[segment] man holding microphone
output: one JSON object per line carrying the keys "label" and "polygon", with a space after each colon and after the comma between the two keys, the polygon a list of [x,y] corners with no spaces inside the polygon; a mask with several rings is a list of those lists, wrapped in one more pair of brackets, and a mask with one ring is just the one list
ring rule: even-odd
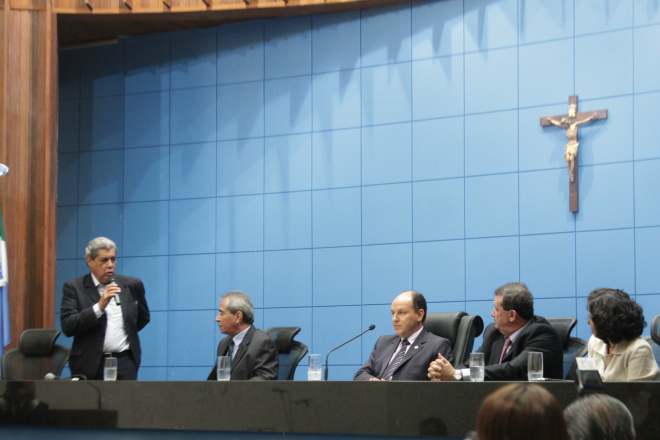
{"label": "man holding microphone", "polygon": [[140,279],[115,274],[116,260],[116,244],[106,237],[99,237],[90,241],[86,249],[86,261],[91,273],[64,283],[60,315],[63,332],[68,336],[74,338],[69,361],[71,375],[83,375],[88,379],[102,380],[105,357],[117,357],[117,380],[136,380],[141,360],[141,350],[138,332],[147,325],[150,319],[150,312],[146,301],[144,285]]}

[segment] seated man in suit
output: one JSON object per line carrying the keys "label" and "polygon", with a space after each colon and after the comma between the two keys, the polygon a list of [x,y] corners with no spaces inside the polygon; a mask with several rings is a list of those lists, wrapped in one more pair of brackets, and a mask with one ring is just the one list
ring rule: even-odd
{"label": "seated man in suit", "polygon": [[[563,348],[559,334],[545,318],[534,315],[533,297],[524,283],[509,283],[498,288],[495,292],[494,309],[491,315],[494,319],[494,323],[489,325],[484,332],[483,345],[476,352],[484,353],[485,365],[485,380],[507,381],[512,380],[527,380],[527,353],[531,351],[543,352],[544,378],[563,379]],[[428,367],[428,375],[433,381],[469,380],[469,368],[457,370],[445,359],[440,356]]]}
{"label": "seated man in suit", "polygon": [[[267,334],[253,326],[254,316],[254,309],[248,296],[240,291],[231,291],[222,296],[218,314],[215,320],[218,324],[222,333],[228,335],[218,343],[217,356],[229,355],[231,360],[230,380],[277,380],[278,376],[279,360],[278,353],[275,343]],[[217,375],[217,362],[207,379],[216,381]]]}
{"label": "seated man in suit", "polygon": [[425,298],[421,293],[414,291],[407,291],[400,294],[393,302],[391,307],[392,317],[392,322],[396,335],[381,336],[377,341],[369,358],[354,376],[354,380],[428,380],[427,371],[429,363],[440,355],[451,361],[453,357],[450,344],[448,340],[428,332],[423,326],[426,316],[427,306]]}

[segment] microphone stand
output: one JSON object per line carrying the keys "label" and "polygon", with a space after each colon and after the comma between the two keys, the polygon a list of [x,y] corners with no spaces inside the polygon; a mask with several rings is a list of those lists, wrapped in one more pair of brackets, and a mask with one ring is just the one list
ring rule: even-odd
{"label": "microphone stand", "polygon": [[369,328],[358,335],[347,341],[329,351],[326,357],[325,368],[324,374],[325,378],[324,380],[327,381],[328,379],[328,360],[330,353],[345,345],[361,336],[367,332],[373,330],[376,326],[372,324]]}

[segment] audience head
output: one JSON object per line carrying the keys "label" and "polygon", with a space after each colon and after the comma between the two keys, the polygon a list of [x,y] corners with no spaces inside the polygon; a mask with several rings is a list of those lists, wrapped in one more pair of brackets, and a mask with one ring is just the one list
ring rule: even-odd
{"label": "audience head", "polygon": [[631,340],[640,336],[646,324],[641,306],[631,299],[629,295],[623,291],[606,288],[599,288],[590,293],[588,300],[589,322],[593,335],[607,343],[617,343],[623,340]]}
{"label": "audience head", "polygon": [[404,339],[409,337],[416,332],[421,329],[426,318],[427,306],[426,300],[420,292],[414,291],[405,291],[396,297],[391,306],[392,322],[394,329],[397,335]]}
{"label": "audience head", "polygon": [[575,401],[567,407],[564,414],[569,434],[570,440],[634,440],[636,435],[633,418],[630,412],[622,402],[610,396],[602,394],[590,394]]}
{"label": "audience head", "polygon": [[495,327],[502,332],[505,336],[509,336],[524,325],[533,317],[534,313],[533,297],[524,283],[508,283],[496,289],[494,303],[494,309],[491,315],[494,319]]}
{"label": "audience head", "polygon": [[517,383],[504,386],[485,398],[479,410],[477,418],[477,440],[568,440],[567,430],[562,408],[553,395],[541,386],[527,383]]}
{"label": "audience head", "polygon": [[218,314],[215,321],[218,322],[221,332],[232,337],[238,334],[254,322],[254,308],[248,296],[241,291],[231,291],[222,296]]}

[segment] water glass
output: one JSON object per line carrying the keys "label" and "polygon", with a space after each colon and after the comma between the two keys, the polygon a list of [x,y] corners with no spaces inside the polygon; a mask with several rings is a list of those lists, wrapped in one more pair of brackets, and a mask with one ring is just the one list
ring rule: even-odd
{"label": "water glass", "polygon": [[308,365],[308,381],[320,381],[322,378],[322,373],[321,354],[309,354]]}
{"label": "water glass", "polygon": [[475,382],[483,382],[484,380],[485,371],[484,354],[482,353],[471,353],[469,358],[470,376],[470,381]]}
{"label": "water glass", "polygon": [[528,352],[528,381],[538,381],[543,379],[543,352]]}
{"label": "water glass", "polygon": [[226,381],[230,380],[231,361],[229,356],[217,356],[217,381]]}
{"label": "water glass", "polygon": [[106,357],[104,363],[104,381],[117,381],[117,357]]}

